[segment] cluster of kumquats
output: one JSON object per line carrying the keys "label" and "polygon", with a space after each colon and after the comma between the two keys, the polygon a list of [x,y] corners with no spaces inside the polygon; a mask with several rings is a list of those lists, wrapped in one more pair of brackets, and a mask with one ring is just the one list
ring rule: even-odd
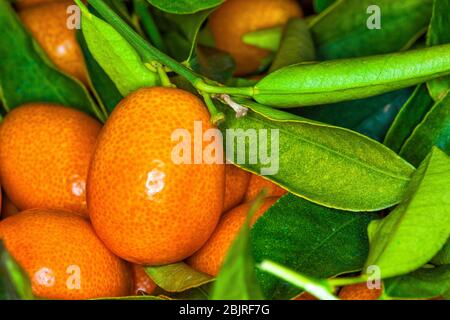
{"label": "cluster of kumquats", "polygon": [[[184,261],[196,270],[216,276],[229,247],[246,218],[251,202],[265,186],[268,196],[255,218],[259,217],[286,191],[261,177],[243,170],[233,165],[213,164],[175,165],[171,159],[171,133],[178,128],[192,129],[193,121],[202,121],[204,132],[212,127],[207,110],[201,101],[191,93],[177,89],[156,87],[140,89],[122,100],[104,125],[88,115],[71,108],[37,102],[17,107],[5,117],[0,130],[0,177],[3,195],[0,228],[0,236],[9,252],[30,276],[34,294],[39,297],[58,299],[76,299],[151,294],[157,287],[142,268],[146,265],[161,265]],[[247,2],[229,0],[211,18],[212,29],[217,31],[218,45],[232,54],[237,62],[239,75],[247,73],[265,56],[265,52],[240,43],[240,35],[252,29],[281,24],[293,15],[301,15],[301,9],[295,1],[272,1],[272,6],[265,6],[266,1],[249,1],[255,4],[246,9],[235,6]],[[21,0],[16,7],[23,22],[56,66],[87,84],[87,78],[81,51],[77,44],[74,31],[65,28],[66,8],[72,1]],[[363,287],[343,288],[341,298],[376,298]],[[69,286],[66,279],[78,269],[80,278],[79,286]],[[240,21],[239,28],[234,24],[222,24],[231,17]],[[227,30],[222,25],[233,25],[235,29]],[[298,299],[309,299],[304,295]]]}

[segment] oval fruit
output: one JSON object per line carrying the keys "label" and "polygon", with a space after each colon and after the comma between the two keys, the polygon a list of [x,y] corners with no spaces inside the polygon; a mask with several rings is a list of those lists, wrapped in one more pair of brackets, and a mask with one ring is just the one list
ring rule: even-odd
{"label": "oval fruit", "polygon": [[[217,276],[217,275],[230,247],[244,224],[252,203],[245,203],[231,210],[222,217],[216,229],[213,234],[203,247],[187,260],[188,264],[198,271],[208,274],[212,276]],[[278,199],[277,197],[266,198],[263,204],[253,216],[252,225],[256,222],[258,218],[264,214]]]}
{"label": "oval fruit", "polygon": [[69,6],[74,5],[73,1],[57,1],[34,6],[28,7],[20,11],[19,15],[25,25],[39,44],[47,54],[51,61],[62,71],[78,79],[85,84],[88,84],[86,68],[83,55],[76,39],[76,28],[70,29],[67,25],[69,16],[66,11]]}
{"label": "oval fruit", "polygon": [[10,217],[0,222],[0,236],[3,240],[7,249],[28,274],[32,283],[33,292],[36,296],[53,299],[82,299],[128,295],[131,288],[131,273],[126,263],[111,253],[97,237],[88,221],[80,215],[67,211],[55,210],[31,209]]}
{"label": "oval fruit", "polygon": [[230,53],[236,61],[237,67],[235,75],[240,76],[247,75],[256,72],[260,67],[264,59],[269,55],[268,51],[246,44],[242,41],[242,37],[247,33],[262,29],[283,25],[292,17],[298,17],[303,15],[302,10],[297,1],[293,0],[228,0],[210,15],[210,25],[215,41],[216,47]]}
{"label": "oval fruit", "polygon": [[151,295],[157,287],[155,283],[146,273],[143,266],[134,264],[132,265],[133,277],[133,294],[138,295],[142,294]]}
{"label": "oval fruit", "polygon": [[241,203],[246,192],[249,184],[250,177],[250,173],[232,164],[228,164],[225,168],[225,192],[224,205],[223,212],[226,212],[235,207]]}
{"label": "oval fruit", "polygon": [[89,174],[87,195],[90,217],[97,234],[114,253],[131,262],[146,265],[162,265],[180,261],[191,255],[203,245],[214,230],[222,210],[224,193],[224,164],[189,163],[192,159],[192,155],[188,155],[188,163],[178,163],[173,154],[178,142],[172,141],[174,135],[181,134],[187,139],[187,146],[197,155],[196,145],[205,148],[206,143],[201,140],[207,130],[214,129],[210,123],[210,117],[202,101],[188,92],[178,89],[157,87],[141,89],[133,93],[119,103],[101,132]]}
{"label": "oval fruit", "polygon": [[274,183],[262,177],[252,173],[249,183],[248,188],[244,197],[244,201],[246,202],[254,200],[265,187],[267,192],[266,197],[281,197],[288,192]]}
{"label": "oval fruit", "polygon": [[78,212],[87,215],[85,187],[88,170],[98,134],[101,128],[100,123],[86,114],[74,109],[43,103],[23,105],[11,111],[5,118],[0,128],[0,179],[5,192],[14,204],[20,209],[43,208],[66,209]]}
{"label": "oval fruit", "polygon": [[45,3],[53,2],[59,0],[16,0],[15,4],[18,9],[24,9],[24,8],[33,6]]}

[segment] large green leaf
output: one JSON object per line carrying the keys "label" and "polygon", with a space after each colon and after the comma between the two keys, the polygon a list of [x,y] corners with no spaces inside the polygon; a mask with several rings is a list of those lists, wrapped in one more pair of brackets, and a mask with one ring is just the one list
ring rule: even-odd
{"label": "large green leaf", "polygon": [[190,63],[193,70],[206,77],[209,79],[225,83],[231,79],[236,67],[235,61],[230,54],[215,48],[211,47],[207,47],[199,45],[197,46],[195,55],[191,59]]}
{"label": "large green leaf", "polygon": [[434,105],[433,99],[431,98],[425,85],[421,83],[416,89],[407,102],[403,106],[386,135],[384,142],[384,144],[393,150],[399,152],[403,144],[412,133],[414,129],[423,119],[427,113]]}
{"label": "large green leaf", "polygon": [[[310,27],[317,47],[319,57],[326,60],[387,53],[401,50],[410,46],[419,36],[425,32],[431,17],[432,5],[432,0],[404,0],[400,1],[384,0],[338,0],[333,6],[312,20]],[[370,15],[366,12],[371,5],[377,5],[381,11],[381,29],[369,29],[367,25]]]}
{"label": "large green leaf", "polygon": [[216,7],[223,3],[226,0],[175,0],[177,1],[171,0],[148,0],[150,4],[161,10],[169,13],[178,14],[190,14],[198,12],[207,9],[211,9]]}
{"label": "large green leaf", "polygon": [[214,284],[211,298],[214,300],[263,300],[264,298],[255,276],[255,268],[250,245],[250,222],[255,213],[262,204],[261,194],[252,205],[249,212],[246,220],[238,235],[231,245],[219,274]]}
{"label": "large green leaf", "polygon": [[0,300],[28,300],[35,299],[32,292],[31,283],[26,273],[15,261],[9,254],[6,250],[2,241],[0,239]]}
{"label": "large green leaf", "polygon": [[378,141],[382,141],[394,118],[404,104],[412,94],[412,89],[408,88],[365,99],[355,100],[327,105],[310,107],[306,107],[290,110],[291,112],[307,118],[336,126],[347,128],[358,132]]}
{"label": "large green leaf", "polygon": [[122,96],[126,96],[133,91],[143,87],[149,87],[157,85],[160,82],[157,74],[148,69],[135,49],[110,25],[89,12],[87,8],[80,3],[83,15],[82,18],[82,31],[90,52],[109,77],[114,83]]}
{"label": "large green leaf", "polygon": [[[368,138],[349,130],[316,122],[245,100],[236,100],[240,103],[252,109],[245,118],[236,118],[230,108],[225,108],[226,120],[222,128],[235,135],[235,139],[227,139],[228,148],[227,155],[230,161],[243,167],[247,170],[259,174],[265,174],[267,179],[271,180],[293,193],[310,201],[329,207],[352,211],[374,211],[389,207],[401,201],[411,174],[414,168],[386,147]],[[249,158],[250,150],[257,153],[269,149],[268,156],[272,158],[272,163],[268,164],[260,157],[254,161],[242,161]],[[266,130],[268,146],[258,145],[258,141],[247,136],[259,130]],[[241,143],[234,145],[235,149],[231,149],[234,140]],[[260,148],[255,151],[255,145]]]}
{"label": "large green leaf", "polygon": [[104,120],[104,115],[99,112],[95,104],[82,84],[56,70],[42,50],[33,39],[25,30],[7,0],[0,0],[0,29],[3,33],[0,37],[0,90],[4,108],[10,110],[25,103],[38,102],[54,103],[78,109],[97,116],[100,120]]}
{"label": "large green leaf", "polygon": [[310,32],[307,25],[303,19],[299,18],[294,18],[289,20],[284,29],[282,40],[278,51],[275,56],[272,64],[269,70],[269,73],[286,66],[306,61],[314,61],[316,57],[315,52],[314,44],[312,40]]}
{"label": "large green leaf", "polygon": [[[430,46],[448,43],[450,43],[450,31],[449,33],[450,25],[450,0],[434,0],[433,13],[427,36],[427,45]],[[438,101],[443,98],[443,97],[450,88],[450,77],[439,78],[431,81],[427,83],[429,91],[434,100]]]}
{"label": "large green leaf", "polygon": [[161,266],[151,266],[145,267],[145,271],[158,286],[168,292],[182,292],[194,288],[199,287],[212,281],[213,278],[205,274],[195,270],[183,262],[182,262]]}
{"label": "large green leaf", "polygon": [[433,47],[389,54],[368,57],[327,61],[319,63],[299,64],[285,67],[267,75],[255,85],[253,95],[257,102],[272,106],[289,108],[338,102],[364,98],[412,86],[442,76],[450,74],[450,45],[442,45]]}
{"label": "large green leaf", "polygon": [[441,100],[436,103],[425,116],[421,123],[417,126],[409,137],[405,142],[400,151],[400,155],[414,165],[418,166],[423,159],[427,156],[433,146],[437,146],[449,154],[450,154],[450,91],[448,91],[447,95]]}
{"label": "large green leaf", "polygon": [[384,291],[386,296],[390,298],[421,299],[427,299],[439,297],[447,292],[450,288],[450,265],[446,265],[433,268],[423,268],[409,274],[384,280]]}
{"label": "large green leaf", "polygon": [[403,202],[385,218],[371,223],[369,230],[371,242],[369,256],[365,266],[375,265],[379,267],[383,278],[387,278],[406,274],[419,268],[431,260],[444,245],[449,237],[450,233],[450,158],[436,147],[430,154],[414,174]]}
{"label": "large green leaf", "polygon": [[[360,269],[363,265],[368,253],[368,241],[366,229],[373,216],[368,214],[344,212],[319,206],[290,194],[283,197],[260,218],[251,230],[251,241],[256,262],[259,263],[264,260],[269,259],[305,275],[318,278],[327,278],[339,274]],[[267,299],[289,299],[297,295],[301,290],[290,286],[285,282],[266,273],[258,272],[257,276]]]}

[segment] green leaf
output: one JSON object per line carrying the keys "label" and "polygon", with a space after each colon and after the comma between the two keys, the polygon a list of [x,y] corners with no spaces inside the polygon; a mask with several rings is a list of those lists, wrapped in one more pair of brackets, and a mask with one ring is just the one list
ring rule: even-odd
{"label": "green leaf", "polygon": [[192,69],[200,74],[205,76],[209,79],[225,83],[231,79],[236,67],[234,60],[230,54],[215,48],[201,46],[197,46],[196,54],[190,62]]}
{"label": "green leaf", "polygon": [[314,0],[313,3],[314,9],[316,13],[320,13],[329,7],[334,3],[337,1],[335,0]]}
{"label": "green leaf", "polygon": [[263,202],[263,198],[260,194],[250,209],[247,218],[238,235],[231,245],[214,285],[212,296],[212,300],[263,300],[264,298],[255,276],[254,263],[250,246],[250,221]]}
{"label": "green leaf", "polygon": [[428,92],[427,88],[424,84],[420,84],[416,89],[409,99],[401,109],[385,137],[384,144],[396,152],[399,152],[402,146],[410,135],[411,135],[414,129],[423,119],[427,113],[432,107],[434,103]]}
{"label": "green leaf", "polygon": [[96,60],[116,86],[122,96],[126,96],[130,93],[142,87],[149,87],[157,85],[159,81],[157,74],[151,71],[147,68],[139,55],[131,45],[110,25],[89,12],[85,6],[81,4],[80,6],[83,14],[82,19],[82,31],[88,46],[89,50]]}
{"label": "green leaf", "polygon": [[450,155],[450,90],[445,97],[434,105],[426,115],[422,122],[417,126],[409,137],[405,142],[400,151],[400,155],[412,164],[416,166],[427,156],[433,146],[437,146]]}
{"label": "green leaf", "polygon": [[[245,147],[236,148],[234,153],[227,151],[228,156],[236,156],[228,159],[249,171],[259,174],[263,173],[269,179],[295,194],[310,201],[329,207],[351,211],[375,211],[392,206],[401,201],[411,174],[414,168],[386,147],[368,138],[349,130],[320,123],[241,99],[236,99],[237,102],[252,109],[245,118],[236,118],[230,108],[225,108],[226,120],[222,129],[236,129],[228,132],[236,135],[226,140],[229,148],[235,137],[245,143]],[[268,164],[260,158],[255,161],[242,161],[239,159],[249,159],[249,144],[258,144],[257,138],[248,139],[248,135],[261,129],[268,130],[268,155],[273,162]]]}
{"label": "green leaf", "polygon": [[342,127],[356,131],[378,141],[382,141],[393,120],[401,108],[412,94],[412,89],[408,88],[369,98],[320,106],[309,107],[305,107],[289,110],[289,111],[312,120],[323,122],[332,125]]}
{"label": "green leaf", "polygon": [[331,103],[369,97],[415,85],[450,73],[450,45],[442,45],[429,48],[412,50],[403,52],[368,57],[327,61],[319,63],[303,63],[282,68],[268,75],[258,82],[254,88],[254,99],[260,103],[272,106],[287,108]]}
{"label": "green leaf", "polygon": [[209,9],[191,14],[180,15],[178,14],[170,14],[163,12],[156,12],[159,22],[165,43],[169,50],[170,55],[179,61],[189,61],[192,57],[195,51],[199,30],[207,18],[213,10]]}
{"label": "green leaf", "polygon": [[157,288],[154,293],[159,297],[166,299],[173,300],[210,300],[210,294],[212,287],[213,283],[211,282],[198,287],[193,288],[180,292],[168,292]]}
{"label": "green leaf", "polygon": [[30,35],[26,32],[14,11],[8,2],[1,0],[0,5],[0,29],[2,33],[0,40],[0,94],[4,106],[7,111],[24,104],[32,102],[44,102],[58,104],[78,109],[96,116],[103,121],[105,116],[100,113],[86,90],[81,83],[61,73],[50,64],[49,60]]}
{"label": "green leaf", "polygon": [[163,266],[151,266],[145,267],[145,271],[158,286],[164,290],[170,292],[181,292],[201,286],[214,280],[213,278],[203,273],[196,271],[183,262],[182,262],[172,264]]}
{"label": "green leaf", "polygon": [[[318,278],[327,278],[342,273],[361,269],[366,259],[368,251],[367,227],[374,215],[340,211],[319,206],[290,194],[284,196],[259,219],[251,230],[251,241],[256,262],[259,263],[267,259],[272,260],[307,276]],[[258,272],[257,276],[267,299],[289,299],[297,295],[300,290],[289,285],[285,282],[264,272]]]}
{"label": "green leaf", "polygon": [[[427,36],[427,45],[431,46],[450,43],[450,31],[449,33],[450,25],[450,0],[434,0],[433,13]],[[441,100],[449,89],[450,91],[450,76],[433,80],[427,83],[428,88],[431,95],[435,101]]]}
{"label": "green leaf", "polygon": [[446,293],[450,288],[450,265],[447,265],[434,268],[423,268],[409,274],[384,280],[384,292],[387,297],[393,298],[416,299],[429,299],[438,297]]}
{"label": "green leaf", "polygon": [[[310,28],[315,41],[319,58],[326,60],[374,55],[398,51],[409,47],[425,32],[431,17],[432,7],[432,0],[411,0],[403,1],[381,0],[339,0],[329,8],[311,21]],[[367,13],[368,8],[373,5],[380,7],[381,29],[369,29],[367,23],[373,13]]]}
{"label": "green leaf", "polygon": [[198,12],[203,10],[210,9],[214,8],[222,4],[226,0],[175,0],[177,1],[169,0],[148,0],[150,4],[161,10],[169,13],[178,14],[190,14]]}
{"label": "green leaf", "polygon": [[307,25],[303,19],[299,18],[293,18],[288,21],[284,29],[282,40],[279,49],[274,58],[274,60],[269,70],[269,73],[286,66],[302,62],[315,60],[315,50],[313,41]]}
{"label": "green leaf", "polygon": [[26,273],[15,261],[9,254],[6,250],[4,246],[3,241],[0,240],[0,300],[30,300],[34,299],[32,291],[31,283]]}
{"label": "green leaf", "polygon": [[369,230],[371,240],[369,256],[365,266],[376,265],[380,268],[382,277],[387,278],[406,274],[419,268],[431,260],[446,242],[450,234],[450,182],[450,158],[436,147],[432,151],[413,176],[404,199],[402,203],[384,219],[380,221],[373,222]]}
{"label": "green leaf", "polygon": [[105,112],[106,114],[110,114],[123,97],[120,93],[115,85],[97,62],[92,55],[87,47],[87,45],[82,32],[77,32],[77,38],[83,53],[88,71],[89,76],[92,88],[99,102],[107,109]]}
{"label": "green leaf", "polygon": [[431,261],[433,264],[438,265],[446,265],[446,264],[450,265],[450,240],[448,240],[446,244],[444,246]]}
{"label": "green leaf", "polygon": [[282,40],[283,27],[280,26],[276,27],[258,30],[247,33],[242,37],[242,41],[246,44],[254,46],[263,49],[276,52],[279,48]]}

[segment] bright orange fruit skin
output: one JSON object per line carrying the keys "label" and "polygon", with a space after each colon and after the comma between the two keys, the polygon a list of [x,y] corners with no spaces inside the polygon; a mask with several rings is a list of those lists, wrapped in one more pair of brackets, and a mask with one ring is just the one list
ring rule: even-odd
{"label": "bright orange fruit skin", "polygon": [[192,145],[194,144],[194,122],[198,120],[202,127],[202,132],[213,128],[210,122],[210,117],[202,101],[188,92],[178,89],[157,87],[141,89],[133,93],[119,103],[102,130],[91,166],[88,181],[87,195],[90,217],[97,234],[114,253],[131,262],[144,265],[162,265],[180,261],[191,255],[203,245],[212,233],[218,221],[223,205],[225,172],[223,164],[175,164],[172,157],[173,148],[180,142],[172,142],[172,135],[176,130],[183,129],[191,135]]}
{"label": "bright orange fruit skin", "polygon": [[94,119],[78,110],[59,106],[41,103],[23,105],[11,111],[5,118],[0,128],[0,178],[4,190],[13,203],[21,210],[36,208],[45,208],[66,209],[82,213],[87,215],[85,187],[90,160],[94,150],[97,136],[101,128],[101,124]]}
{"label": "bright orange fruit skin", "polygon": [[225,170],[225,195],[223,212],[226,212],[231,209],[235,207],[241,203],[245,194],[246,193],[250,178],[250,173],[232,164],[227,164]]}
{"label": "bright orange fruit skin", "polygon": [[55,299],[82,299],[128,295],[131,288],[131,273],[127,264],[111,253],[97,237],[87,219],[75,213],[59,210],[33,209],[19,213],[0,222],[0,237],[4,240],[6,248],[28,274],[32,283],[32,288],[35,295],[41,297]]}
{"label": "bright orange fruit skin", "polygon": [[133,284],[134,282],[133,290],[133,294],[138,295],[143,293],[147,295],[151,295],[157,287],[155,283],[146,273],[143,266],[134,264],[132,265],[133,277]]}
{"label": "bright orange fruit skin", "polygon": [[288,192],[287,191],[270,181],[262,177],[252,173],[249,183],[248,188],[244,197],[244,201],[246,202],[254,200],[265,187],[267,191],[267,197],[273,197],[271,196],[280,197]]}
{"label": "bright orange fruit skin", "polygon": [[342,288],[339,293],[339,298],[342,300],[376,300],[380,297],[381,293],[381,289],[369,289],[366,283],[362,283],[360,284],[350,285]]}
{"label": "bright orange fruit skin", "polygon": [[242,37],[247,33],[262,29],[283,25],[292,17],[298,17],[303,15],[300,5],[294,0],[228,0],[209,16],[210,25],[215,41],[216,47],[230,53],[236,61],[237,67],[235,75],[240,76],[247,75],[256,72],[260,66],[263,59],[267,57],[269,53],[265,50],[246,44],[242,41]]}
{"label": "bright orange fruit skin", "polygon": [[[245,203],[235,208],[223,215],[216,229],[210,238],[203,247],[187,260],[187,263],[195,269],[201,272],[206,273],[212,276],[217,276],[223,263],[229,249],[245,222],[252,203]],[[277,197],[266,198],[263,204],[255,214],[251,223],[252,226],[278,199]]]}
{"label": "bright orange fruit skin", "polygon": [[68,6],[73,5],[73,1],[56,1],[34,6],[28,7],[20,11],[19,15],[25,25],[45,52],[53,63],[62,71],[78,79],[87,85],[87,73],[83,55],[76,39],[76,30],[67,28],[67,21],[69,17],[67,10]]}

